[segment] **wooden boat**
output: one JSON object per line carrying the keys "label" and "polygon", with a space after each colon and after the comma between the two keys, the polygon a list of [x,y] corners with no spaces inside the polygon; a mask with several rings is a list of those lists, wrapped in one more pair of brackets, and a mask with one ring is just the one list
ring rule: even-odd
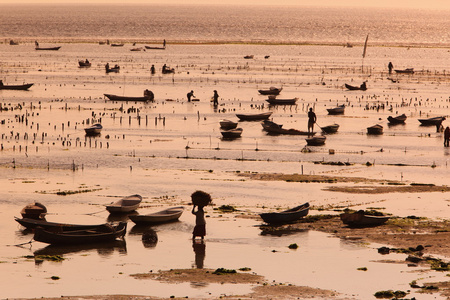
{"label": "wooden boat", "polygon": [[322,127],[321,128],[322,132],[329,134],[338,132],[339,126],[338,124],[331,124],[333,125],[329,125]]}
{"label": "wooden boat", "polygon": [[154,95],[152,94],[140,97],[126,96],[122,96],[110,94],[105,94],[103,95],[109,99],[109,100],[116,101],[153,101],[154,99]]}
{"label": "wooden boat", "polygon": [[177,221],[182,214],[184,210],[184,206],[177,206],[179,207],[174,207],[162,210],[158,212],[142,215],[134,215],[129,217],[133,222],[139,225],[153,224],[164,223],[170,222]]}
{"label": "wooden boat", "polygon": [[446,118],[443,116],[439,117],[435,117],[426,119],[418,119],[418,121],[422,124],[420,125],[427,126],[433,126],[440,125]]}
{"label": "wooden boat", "polygon": [[106,209],[111,213],[125,213],[135,211],[139,206],[142,200],[142,196],[141,196],[137,194],[129,196],[128,196],[106,206]]}
{"label": "wooden boat", "polygon": [[127,223],[125,222],[121,222],[115,226],[107,224],[93,229],[55,232],[43,229],[42,227],[36,227],[35,230],[33,240],[49,244],[70,245],[99,243],[112,242],[119,238],[123,238],[126,233]]}
{"label": "wooden boat", "polygon": [[345,87],[349,90],[363,90],[363,91],[367,90],[367,87],[365,82],[359,86],[354,86],[347,84],[345,84]]}
{"label": "wooden boat", "polygon": [[89,127],[84,129],[87,136],[88,135],[96,135],[100,134],[103,127],[102,126],[100,123],[96,123]]}
{"label": "wooden boat", "polygon": [[270,88],[266,90],[262,89],[258,90],[258,92],[262,95],[279,95],[282,90],[282,88],[270,87]]}
{"label": "wooden boat", "polygon": [[376,226],[384,224],[389,218],[388,216],[383,216],[385,215],[380,216],[365,214],[365,212],[363,211],[357,211],[359,212],[349,213],[344,213],[340,215],[341,220],[342,222],[350,227],[365,227]]}
{"label": "wooden boat", "polygon": [[19,45],[19,42],[13,41],[15,40],[10,40],[9,44],[12,45]]}
{"label": "wooden boat", "polygon": [[387,118],[390,124],[401,124],[405,123],[405,121],[407,118],[408,117],[404,114],[394,117],[390,116]]}
{"label": "wooden boat", "polygon": [[325,144],[326,138],[325,136],[316,136],[309,138],[305,139],[307,143],[308,146],[321,146]]}
{"label": "wooden boat", "polygon": [[378,124],[371,126],[367,128],[367,134],[372,135],[379,135],[383,134],[383,126]]}
{"label": "wooden boat", "polygon": [[32,85],[33,87],[33,83],[29,84],[15,85],[4,85],[0,79],[0,90],[28,90]]}
{"label": "wooden boat", "polygon": [[221,129],[221,133],[224,139],[233,139],[241,137],[243,130],[242,128],[234,128],[236,129],[222,130]]}
{"label": "wooden boat", "polygon": [[291,128],[292,129],[286,129],[282,127],[282,125],[276,123],[268,120],[264,120],[261,124],[264,130],[270,134],[275,134],[296,135],[307,135],[311,136],[315,135],[315,132],[308,132],[295,129]]}
{"label": "wooden boat", "polygon": [[107,223],[101,224],[90,225],[74,224],[61,223],[53,222],[49,222],[43,219],[21,218],[15,217],[15,221],[28,229],[34,229],[37,227],[42,227],[43,229],[50,230],[70,231],[77,230],[83,230],[94,229],[98,227],[106,224]]}
{"label": "wooden boat", "polygon": [[130,49],[130,51],[140,51],[145,50],[141,47],[138,47]]}
{"label": "wooden boat", "polygon": [[167,48],[163,47],[151,46],[145,46],[146,49],[153,50],[164,50]]}
{"label": "wooden boat", "polygon": [[61,47],[62,46],[59,46],[55,47],[35,47],[35,50],[43,50],[56,51],[60,49]]}
{"label": "wooden boat", "polygon": [[121,47],[125,45],[122,43],[112,43],[111,46],[114,47]]}
{"label": "wooden boat", "polygon": [[272,114],[272,112],[264,112],[266,113],[254,114],[236,114],[237,117],[242,121],[256,121],[268,119]]}
{"label": "wooden boat", "polygon": [[115,72],[113,73],[118,73],[120,70],[120,66],[117,65],[112,68],[111,69],[108,65],[104,67],[106,68],[105,69],[106,73]]}
{"label": "wooden boat", "polygon": [[244,59],[253,59],[254,57],[254,55],[248,55],[244,56]]}
{"label": "wooden boat", "polygon": [[308,202],[301,205],[281,212],[261,213],[260,216],[263,220],[265,222],[271,224],[276,224],[289,223],[294,222],[305,216],[309,213],[310,204]]}
{"label": "wooden boat", "polygon": [[225,130],[234,129],[237,127],[238,123],[230,120],[225,119],[221,119],[219,123],[220,124],[220,128]]}
{"label": "wooden boat", "polygon": [[80,60],[78,61],[79,67],[91,67],[91,62],[87,61],[88,60],[84,61]]}
{"label": "wooden boat", "polygon": [[328,113],[328,114],[333,115],[344,114],[345,109],[345,105],[340,105],[334,108],[327,109]]}
{"label": "wooden boat", "polygon": [[34,203],[26,205],[21,211],[21,214],[23,218],[36,219],[42,219],[44,218],[47,211],[46,207],[42,204],[38,202],[34,202]]}
{"label": "wooden boat", "polygon": [[278,99],[274,97],[276,96],[269,96],[269,98],[265,100],[271,105],[295,105],[298,99],[299,98],[283,99]]}
{"label": "wooden boat", "polygon": [[402,74],[414,74],[414,69],[412,68],[408,68],[404,69],[397,69],[393,70],[397,73]]}

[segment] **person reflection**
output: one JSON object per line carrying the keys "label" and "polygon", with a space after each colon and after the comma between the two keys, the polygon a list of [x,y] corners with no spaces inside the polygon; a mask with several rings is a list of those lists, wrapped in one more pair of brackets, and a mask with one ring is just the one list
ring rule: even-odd
{"label": "person reflection", "polygon": [[195,255],[195,267],[198,269],[203,269],[205,256],[206,250],[206,245],[204,240],[194,239],[193,242],[193,248]]}

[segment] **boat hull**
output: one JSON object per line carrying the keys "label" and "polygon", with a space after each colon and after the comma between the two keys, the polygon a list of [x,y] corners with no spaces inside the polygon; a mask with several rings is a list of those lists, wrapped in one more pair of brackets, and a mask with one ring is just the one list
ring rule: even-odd
{"label": "boat hull", "polygon": [[256,121],[265,120],[269,118],[272,114],[272,112],[265,112],[267,113],[255,114],[236,114],[237,117],[242,121]]}
{"label": "boat hull", "polygon": [[265,213],[261,213],[260,216],[263,220],[265,222],[269,224],[276,224],[289,223],[297,221],[303,217],[307,215],[308,215],[310,206],[308,202],[299,206],[295,207],[291,209],[280,212]]}
{"label": "boat hull", "polygon": [[0,85],[0,90],[28,90],[31,86],[35,85],[32,83],[31,84],[17,85]]}
{"label": "boat hull", "polygon": [[105,97],[112,101],[135,101],[140,102],[153,101],[153,100],[150,96],[134,97],[125,96],[121,96],[110,94],[104,94]]}
{"label": "boat hull", "polygon": [[389,218],[388,216],[378,216],[366,215],[363,213],[356,212],[354,213],[344,213],[340,215],[341,220],[344,224],[349,226],[350,227],[368,227],[381,225],[385,223]]}
{"label": "boat hull", "polygon": [[174,222],[178,220],[184,211],[184,207],[180,206],[181,207],[175,207],[163,210],[155,213],[144,215],[137,215],[129,216],[130,220],[134,222],[134,223],[138,225],[159,224],[163,223]]}

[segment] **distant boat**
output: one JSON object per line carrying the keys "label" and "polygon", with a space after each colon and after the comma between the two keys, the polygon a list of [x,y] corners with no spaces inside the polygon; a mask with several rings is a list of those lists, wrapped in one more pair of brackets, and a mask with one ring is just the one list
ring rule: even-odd
{"label": "distant boat", "polygon": [[121,47],[125,45],[122,43],[112,43],[111,46],[114,47]]}
{"label": "distant boat", "polygon": [[24,227],[28,229],[34,229],[37,227],[41,227],[47,230],[60,230],[65,231],[84,230],[93,229],[106,225],[106,223],[100,224],[91,225],[75,224],[60,223],[54,222],[49,222],[44,219],[19,218],[15,217],[15,221],[16,221]]}
{"label": "distant boat", "polygon": [[397,73],[402,74],[414,74],[414,69],[412,68],[408,68],[404,69],[397,69],[393,70]]}
{"label": "distant boat", "polygon": [[130,49],[130,51],[140,51],[145,50],[141,47],[138,47]]}
{"label": "distant boat", "polygon": [[389,216],[385,216],[383,215],[381,216],[365,214],[364,211],[357,211],[359,212],[349,213],[344,213],[340,215],[341,220],[342,222],[350,227],[367,227],[376,226],[384,224],[388,219],[389,221]]}
{"label": "distant boat", "polygon": [[272,112],[264,112],[266,113],[254,114],[236,114],[237,117],[242,121],[255,121],[268,119],[272,114]]}
{"label": "distant boat", "polygon": [[271,224],[278,224],[289,223],[297,221],[309,213],[310,204],[308,202],[298,206],[281,212],[261,213],[260,216],[264,222]]}
{"label": "distant boat", "polygon": [[379,135],[383,134],[383,126],[378,124],[371,126],[367,128],[367,134],[372,135]]}
{"label": "distant boat", "polygon": [[328,113],[328,114],[333,115],[344,114],[345,109],[345,105],[340,105],[334,108],[327,109]]}
{"label": "distant boat", "polygon": [[153,93],[148,93],[147,95],[141,96],[122,96],[111,94],[104,94],[104,96],[113,101],[139,101],[143,102],[148,101],[152,101],[154,100],[154,96]]}
{"label": "distant boat", "polygon": [[87,136],[88,135],[96,135],[100,134],[103,127],[102,126],[100,123],[96,123],[98,124],[93,124],[93,125],[84,129]]}
{"label": "distant boat", "polygon": [[118,73],[120,70],[120,66],[116,65],[114,67],[110,68],[108,63],[105,67],[106,74],[107,73],[113,72]]}
{"label": "distant boat", "polygon": [[91,63],[87,60],[83,61],[84,60],[80,60],[78,61],[79,67],[91,67]]}
{"label": "distant boat", "polygon": [[15,85],[4,85],[0,79],[0,90],[28,90],[32,85],[33,87],[33,83],[29,84]]}
{"label": "distant boat", "polygon": [[326,138],[325,136],[316,136],[309,138],[305,139],[307,143],[308,146],[321,146],[325,144]]}
{"label": "distant boat", "polygon": [[139,206],[142,200],[142,196],[141,196],[137,194],[129,196],[128,196],[106,206],[106,209],[111,213],[125,213],[135,211]]}
{"label": "distant boat", "polygon": [[359,86],[354,86],[347,84],[345,84],[345,87],[349,90],[363,90],[363,91],[367,90],[367,87],[365,82]]}
{"label": "distant boat", "polygon": [[221,135],[222,133],[223,138],[228,139],[233,139],[241,137],[243,130],[242,128],[234,128],[236,129],[221,130]]}
{"label": "distant boat", "polygon": [[248,55],[244,56],[244,59],[253,59],[254,57],[254,55]]}
{"label": "distant boat", "polygon": [[238,123],[230,120],[225,119],[221,119],[219,123],[220,124],[220,128],[226,130],[233,129],[237,127]]}
{"label": "distant boat", "polygon": [[270,88],[266,90],[262,89],[258,90],[258,92],[262,95],[279,95],[282,90],[282,88],[270,87]]}
{"label": "distant boat", "polygon": [[153,50],[164,50],[167,48],[163,47],[151,46],[145,46],[146,49]]}
{"label": "distant boat", "polygon": [[331,124],[333,125],[329,125],[322,127],[321,128],[321,129],[323,132],[328,134],[335,133],[337,132],[340,126],[337,124]]}
{"label": "distant boat", "polygon": [[390,116],[387,118],[390,124],[401,124],[405,123],[405,122],[407,118],[408,117],[404,114],[394,117]]}
{"label": "distant boat", "polygon": [[269,98],[265,100],[271,105],[295,105],[298,99],[299,98],[282,99],[278,99],[274,97],[276,96],[269,96]]}
{"label": "distant boat", "polygon": [[268,120],[264,120],[261,124],[264,130],[270,134],[274,134],[295,135],[307,135],[311,136],[315,135],[315,132],[311,132],[303,131],[291,128],[292,129],[286,129],[282,127],[282,125],[276,123]]}
{"label": "distant boat", "polygon": [[13,45],[19,45],[19,43],[13,40],[10,40],[10,43],[8,44]]}
{"label": "distant boat", "polygon": [[62,46],[59,46],[55,47],[35,47],[35,50],[43,50],[56,51],[60,49],[61,47]]}
{"label": "distant boat", "polygon": [[130,215],[129,217],[132,221],[138,225],[142,225],[157,224],[177,221],[182,214],[184,210],[184,206],[180,206],[176,207],[172,207],[158,212],[142,215]]}
{"label": "distant boat", "polygon": [[418,119],[418,121],[422,124],[420,125],[427,126],[433,126],[440,125],[446,118],[443,116],[439,117],[435,117],[426,119]]}

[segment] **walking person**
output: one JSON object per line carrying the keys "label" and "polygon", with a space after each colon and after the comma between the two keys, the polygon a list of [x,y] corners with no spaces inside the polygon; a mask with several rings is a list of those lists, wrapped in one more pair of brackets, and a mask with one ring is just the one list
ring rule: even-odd
{"label": "walking person", "polygon": [[444,145],[445,147],[449,147],[450,141],[450,128],[447,126],[444,131]]}
{"label": "walking person", "polygon": [[392,73],[393,66],[392,62],[389,62],[388,66],[389,74],[390,76]]}
{"label": "walking person", "polygon": [[152,75],[156,74],[155,73],[155,67],[153,64],[150,69]]}
{"label": "walking person", "polygon": [[315,113],[313,112],[312,108],[310,108],[308,114],[308,132],[311,132],[312,134],[314,127],[314,123],[316,123],[317,118]]}
{"label": "walking person", "polygon": [[[195,240],[198,236],[203,240],[206,234],[206,223],[204,207],[211,202],[211,197],[208,193],[201,191],[195,191],[191,196],[192,201],[193,205],[192,212],[196,217],[196,221],[194,229],[192,235],[192,239]],[[197,206],[197,211],[196,209]]]}
{"label": "walking person", "polygon": [[219,96],[216,90],[214,90],[213,100],[213,104],[214,106],[218,106],[218,100]]}

